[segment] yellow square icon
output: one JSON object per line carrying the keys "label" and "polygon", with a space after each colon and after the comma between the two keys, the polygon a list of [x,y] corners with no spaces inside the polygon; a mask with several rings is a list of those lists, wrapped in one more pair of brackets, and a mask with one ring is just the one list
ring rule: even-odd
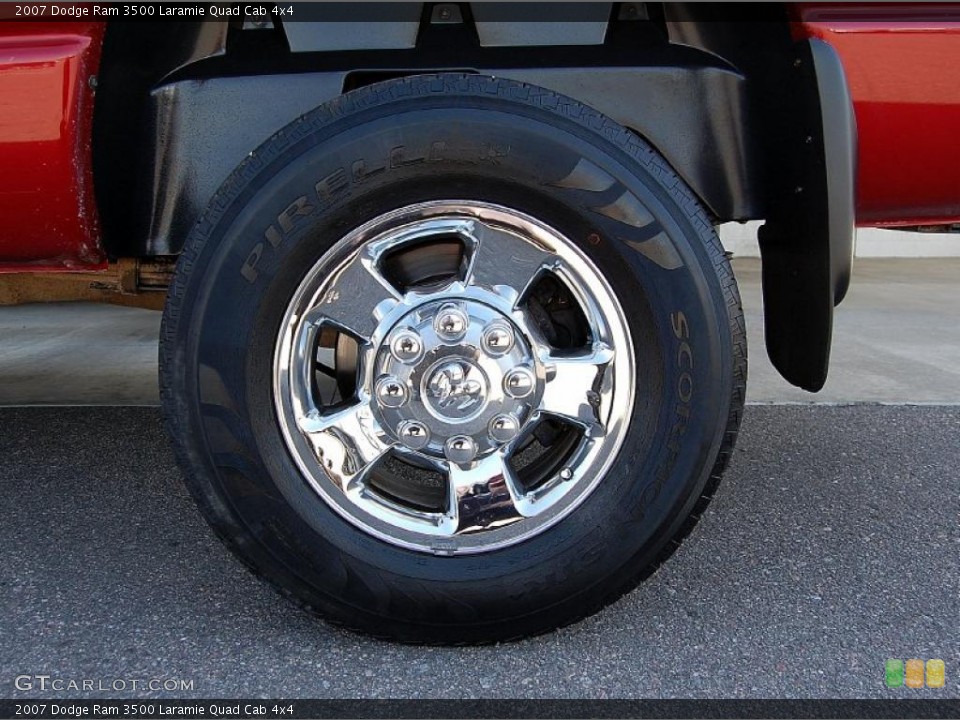
{"label": "yellow square icon", "polygon": [[942,688],[945,684],[945,665],[943,660],[939,659],[929,659],[926,664],[926,683],[928,688]]}
{"label": "yellow square icon", "polygon": [[905,664],[905,686],[912,688],[922,688],[924,685],[924,662],[919,659],[908,659]]}

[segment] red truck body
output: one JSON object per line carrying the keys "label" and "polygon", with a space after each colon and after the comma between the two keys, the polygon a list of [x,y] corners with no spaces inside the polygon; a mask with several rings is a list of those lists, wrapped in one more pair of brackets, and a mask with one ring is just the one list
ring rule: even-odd
{"label": "red truck body", "polygon": [[93,91],[88,82],[97,72],[105,25],[101,23],[61,22],[22,23],[0,23],[0,215],[4,220],[0,240],[0,271],[92,269],[105,265],[106,257],[100,245],[93,186],[91,140],[93,120]]}
{"label": "red truck body", "polygon": [[[843,62],[854,103],[859,137],[857,220],[858,225],[928,225],[960,222],[960,83],[956,78],[960,60],[960,7],[942,5],[858,4],[854,5],[804,4],[792,6],[796,36],[820,38],[835,47]],[[0,23],[0,216],[5,220],[0,239],[0,272],[89,270],[104,267],[107,259],[99,240],[91,155],[94,91],[106,23],[94,22]]]}
{"label": "red truck body", "polygon": [[896,4],[811,4],[798,6],[797,13],[804,34],[822,39],[834,47],[842,59],[854,104],[858,130],[857,217],[858,225],[883,226],[943,224],[960,222],[960,93],[960,6]]}

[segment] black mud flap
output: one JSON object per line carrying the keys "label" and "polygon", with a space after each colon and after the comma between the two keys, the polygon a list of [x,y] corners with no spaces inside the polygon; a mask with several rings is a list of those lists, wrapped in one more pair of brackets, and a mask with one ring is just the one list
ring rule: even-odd
{"label": "black mud flap", "polygon": [[775,162],[769,162],[767,173],[772,197],[777,198],[759,235],[761,253],[766,345],[771,362],[787,381],[813,393],[821,389],[826,381],[831,345],[833,307],[843,299],[849,283],[854,245],[854,214],[857,137],[854,113],[842,65],[836,51],[827,43],[815,39],[797,43],[788,69],[784,73],[783,93],[773,101],[778,102],[776,131],[778,145]]}

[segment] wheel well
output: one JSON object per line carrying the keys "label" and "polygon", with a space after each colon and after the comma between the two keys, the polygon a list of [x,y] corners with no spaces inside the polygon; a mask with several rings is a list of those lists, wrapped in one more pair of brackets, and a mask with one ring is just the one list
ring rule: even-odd
{"label": "wheel well", "polygon": [[143,181],[143,160],[159,139],[144,139],[143,128],[150,115],[149,99],[151,90],[172,74],[206,59],[225,53],[228,30],[227,22],[157,22],[108,22],[103,45],[94,110],[93,147],[94,182],[105,248],[112,257],[143,255],[143,208],[136,204],[136,186]]}
{"label": "wheel well", "polygon": [[[438,71],[488,72],[547,87],[599,109],[639,134],[661,152],[719,221],[762,217],[765,205],[762,159],[768,149],[757,146],[757,92],[751,87],[763,66],[755,57],[790,40],[783,11],[768,9],[769,23],[727,21],[700,4],[621,3],[562,4],[560,10],[579,22],[544,23],[530,17],[518,25],[528,31],[522,46],[489,44],[492,19],[470,3],[422,3],[411,40],[390,37],[414,4],[398,4],[392,23],[371,24],[365,16],[352,23],[340,16],[337,37],[332,39],[328,22],[283,23],[283,18],[232,21],[113,23],[108,26],[98,84],[94,138],[94,172],[106,250],[113,256],[176,254],[191,224],[232,168],[267,137],[303,112],[343,92],[395,77]],[[535,34],[549,25],[580,31],[589,25],[576,12],[604,21],[601,38]],[[244,116],[239,134],[212,131],[217,116]],[[292,93],[310,87],[310,101],[268,100],[282,86]],[[452,12],[455,22],[440,21],[440,14]],[[342,3],[330,5],[339,13],[349,12]],[[351,48],[348,42],[367,43],[367,49]],[[577,46],[538,43],[590,43]],[[364,13],[358,3],[350,13]],[[358,22],[363,32],[350,34]]]}
{"label": "wheel well", "polygon": [[[106,249],[113,257],[175,255],[221,183],[262,142],[307,111],[346,92],[386,79],[435,72],[468,72],[505,77],[552,90],[591,106],[645,138],[691,188],[716,222],[765,218],[762,236],[766,337],[771,359],[788,381],[814,391],[824,384],[828,364],[833,305],[842,298],[849,275],[853,209],[852,170],[856,134],[842,70],[828,46],[814,47],[793,37],[786,4],[626,3],[563,3],[550,5],[550,18],[539,17],[544,5],[498,3],[501,12],[527,12],[531,17],[498,17],[479,3],[392,3],[389,18],[375,17],[359,3],[311,6],[338,16],[285,25],[281,16],[213,22],[111,24],[107,30],[95,109],[94,173]],[[829,104],[821,104],[824,87],[833,88]]]}

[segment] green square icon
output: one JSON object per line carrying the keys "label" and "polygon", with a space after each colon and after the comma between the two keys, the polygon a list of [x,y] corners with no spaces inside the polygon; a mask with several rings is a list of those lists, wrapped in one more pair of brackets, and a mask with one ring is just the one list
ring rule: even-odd
{"label": "green square icon", "polygon": [[888,688],[902,687],[904,683],[904,664],[902,660],[898,659],[887,659],[885,666],[885,683]]}

